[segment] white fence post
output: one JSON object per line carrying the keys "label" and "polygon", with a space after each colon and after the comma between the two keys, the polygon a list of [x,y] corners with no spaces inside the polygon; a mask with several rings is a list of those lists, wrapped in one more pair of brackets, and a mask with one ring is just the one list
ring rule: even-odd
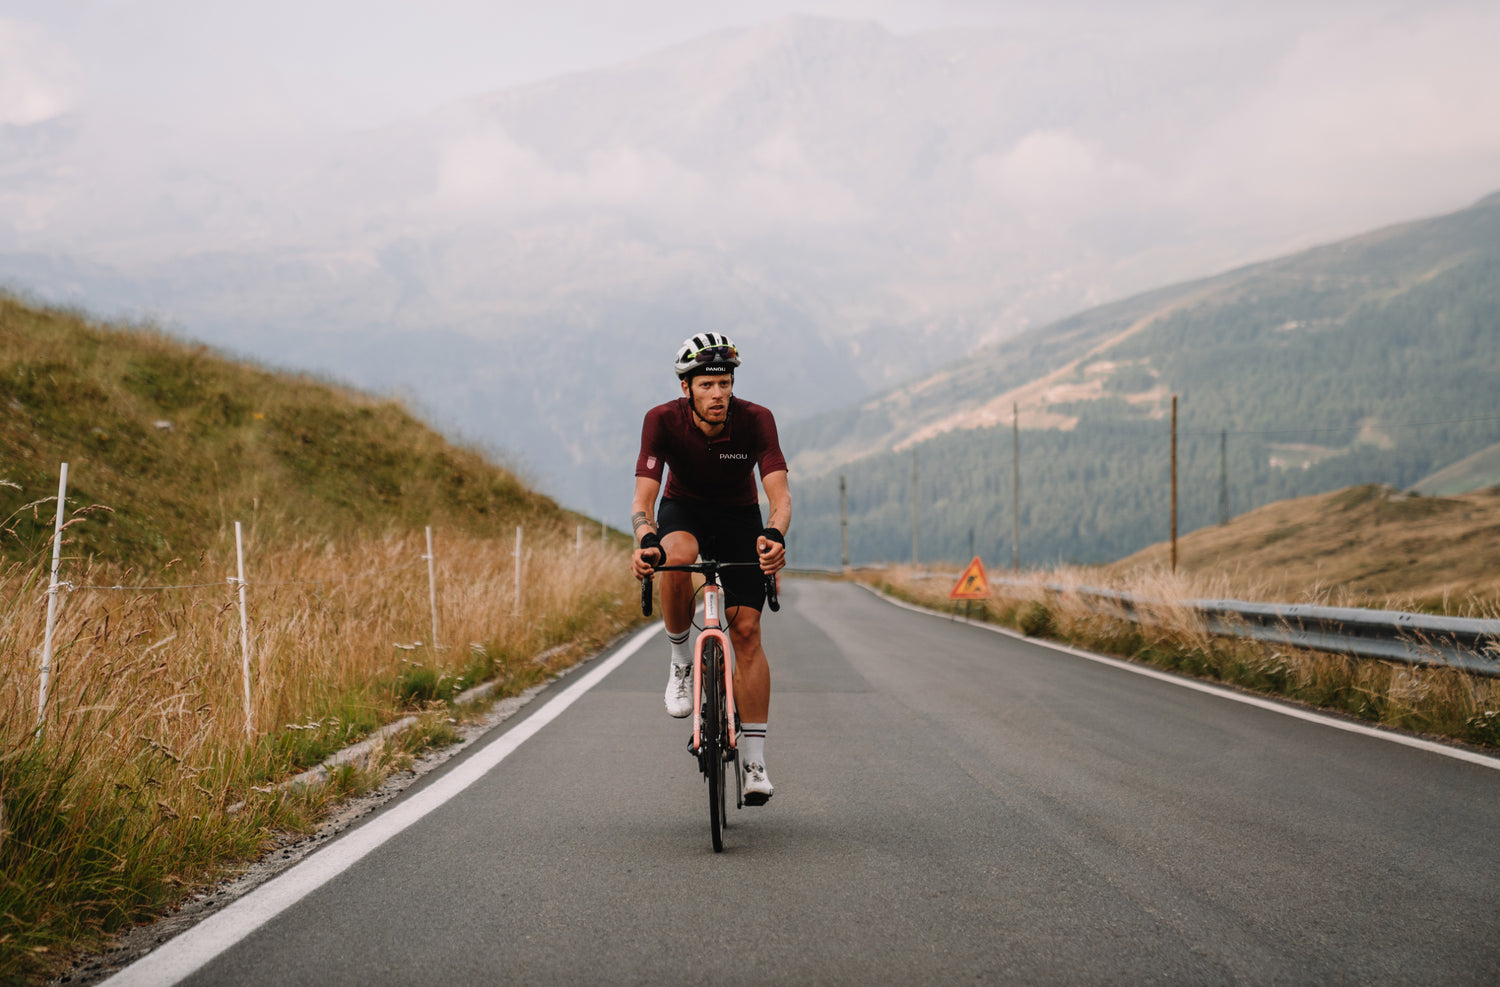
{"label": "white fence post", "polygon": [[245,710],[245,725],[248,739],[253,741],[254,737],[250,669],[250,650],[249,646],[245,572],[241,521],[235,521],[235,531],[238,567],[238,594],[241,629],[243,679]]}
{"label": "white fence post", "polygon": [[515,564],[515,591],[513,615],[520,615],[522,596],[521,586],[522,572],[522,562],[523,528],[518,525],[516,529]]}
{"label": "white fence post", "polygon": [[56,511],[53,552],[48,595],[48,608],[40,670],[40,683],[38,716],[37,721],[39,726],[44,723],[48,694],[57,609],[58,577],[60,561],[61,533],[64,523],[68,465],[65,461],[61,465]]}
{"label": "white fence post", "polygon": [[436,603],[435,580],[435,558],[433,550],[432,530],[431,526],[426,526],[426,535],[427,554],[423,557],[427,562],[429,581],[429,592],[432,627],[432,633],[431,642],[434,649],[438,648],[438,623]]}
{"label": "white fence post", "polygon": [[581,554],[583,543],[583,526],[580,522],[576,527],[575,555]]}

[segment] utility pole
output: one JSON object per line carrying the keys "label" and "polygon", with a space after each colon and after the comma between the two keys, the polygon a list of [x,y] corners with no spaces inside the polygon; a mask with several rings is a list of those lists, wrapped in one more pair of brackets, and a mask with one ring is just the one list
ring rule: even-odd
{"label": "utility pole", "polygon": [[918,452],[914,446],[912,458],[911,492],[912,510],[912,566],[917,566],[919,561],[918,542],[918,522],[919,518],[918,509],[919,480],[918,473]]}
{"label": "utility pole", "polygon": [[1176,573],[1178,558],[1178,457],[1177,444],[1178,422],[1178,397],[1173,394],[1171,417],[1171,518],[1170,523],[1171,533],[1171,571]]}
{"label": "utility pole", "polygon": [[1219,525],[1227,525],[1230,516],[1227,468],[1227,430],[1221,430],[1219,512]]}
{"label": "utility pole", "polygon": [[849,557],[848,538],[847,493],[845,476],[841,474],[839,481],[842,554],[842,569],[847,572],[850,565]]}
{"label": "utility pole", "polygon": [[1019,443],[1018,404],[1013,402],[1013,571],[1019,572],[1019,494],[1020,490],[1019,467]]}

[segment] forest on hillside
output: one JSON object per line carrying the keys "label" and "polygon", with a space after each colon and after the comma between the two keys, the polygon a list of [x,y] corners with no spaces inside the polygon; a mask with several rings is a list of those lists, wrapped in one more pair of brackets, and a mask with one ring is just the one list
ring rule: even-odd
{"label": "forest on hillside", "polygon": [[[1020,437],[1020,559],[1023,566],[1113,560],[1170,536],[1170,425],[1163,400],[1127,401],[1152,390],[1179,394],[1179,532],[1217,523],[1225,494],[1231,516],[1275,500],[1373,481],[1401,488],[1500,440],[1500,257],[1474,250],[1417,277],[1271,270],[1208,302],[1179,309],[1095,357],[1116,365],[1101,399],[1051,406],[1048,411],[1077,417],[1072,429],[1027,429],[1023,410]],[[966,559],[972,548],[995,565],[1012,561],[1013,480],[1012,429],[1001,426],[950,433],[916,445],[918,549],[921,559]],[[793,477],[798,510],[793,543],[796,565],[832,565],[840,562],[839,477],[847,478],[850,557],[854,563],[911,559],[913,449],[866,456],[821,476]]]}

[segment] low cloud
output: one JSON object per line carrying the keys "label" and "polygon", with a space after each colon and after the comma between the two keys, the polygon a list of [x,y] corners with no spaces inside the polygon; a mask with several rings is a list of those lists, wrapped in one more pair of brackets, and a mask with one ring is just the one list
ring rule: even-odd
{"label": "low cloud", "polygon": [[1500,88],[1495,51],[1500,41],[1500,8],[1476,7],[1425,12],[1395,19],[1351,19],[1307,33],[1294,44],[1251,98],[1227,109],[1220,123],[1204,135],[1183,174],[1194,201],[1248,221],[1314,210],[1326,216],[1357,216],[1370,212],[1370,203],[1382,203],[1387,214],[1411,214],[1464,204],[1453,200],[1455,192],[1478,195],[1500,185]]}
{"label": "low cloud", "polygon": [[810,169],[794,137],[785,134],[759,145],[744,168],[727,175],[708,176],[688,168],[663,151],[651,147],[615,146],[596,151],[575,166],[555,164],[538,150],[520,143],[494,124],[483,124],[445,141],[439,153],[433,189],[419,198],[418,210],[445,216],[475,215],[523,217],[601,209],[615,214],[646,215],[665,228],[700,232],[708,228],[747,236],[856,222],[867,215],[854,192]]}
{"label": "low cloud", "polygon": [[1111,155],[1102,145],[1082,138],[1067,130],[1043,130],[1029,133],[1008,148],[976,158],[971,169],[980,201],[1010,212],[1030,229],[1057,232],[1112,215],[1137,212],[1145,203],[1158,197],[1153,179],[1138,166]]}
{"label": "low cloud", "polygon": [[556,167],[534,149],[518,143],[500,128],[489,126],[449,139],[441,149],[434,188],[427,202],[441,212],[480,212],[520,215],[584,208],[637,209],[650,204],[659,206],[702,198],[704,180],[655,150],[618,146],[598,151],[577,168]]}
{"label": "low cloud", "polygon": [[41,28],[19,21],[0,18],[0,125],[25,126],[43,122],[61,115],[74,106],[77,64],[66,49],[52,42]]}

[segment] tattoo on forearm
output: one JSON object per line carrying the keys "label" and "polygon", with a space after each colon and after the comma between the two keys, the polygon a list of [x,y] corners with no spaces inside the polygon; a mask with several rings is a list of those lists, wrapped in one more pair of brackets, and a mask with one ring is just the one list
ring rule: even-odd
{"label": "tattoo on forearm", "polygon": [[650,527],[654,530],[655,526],[648,513],[639,511],[632,514],[632,528],[633,532],[638,532],[643,525]]}

